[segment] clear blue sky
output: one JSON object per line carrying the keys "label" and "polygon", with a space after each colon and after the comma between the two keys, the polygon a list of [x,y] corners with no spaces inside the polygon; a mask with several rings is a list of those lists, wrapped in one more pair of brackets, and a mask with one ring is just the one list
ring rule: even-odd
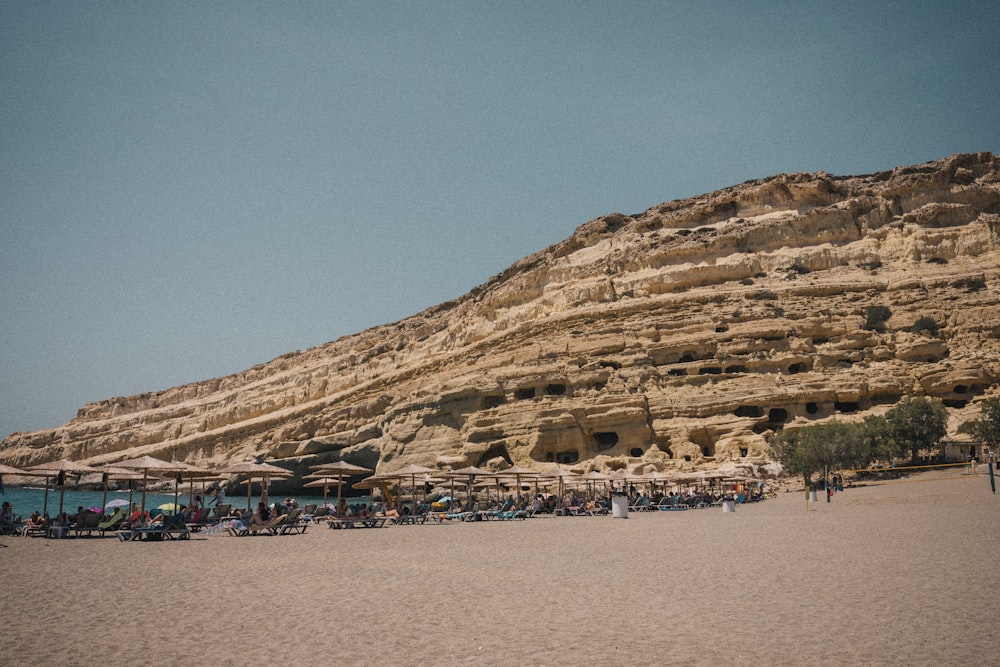
{"label": "clear blue sky", "polygon": [[382,323],[395,321],[466,292],[522,257],[568,237],[582,222],[610,212],[639,213],[652,205],[783,172],[824,170],[838,174],[865,173],[965,152],[1000,151],[1000,2],[461,2],[0,2],[0,434],[58,426],[89,402],[221,376]]}

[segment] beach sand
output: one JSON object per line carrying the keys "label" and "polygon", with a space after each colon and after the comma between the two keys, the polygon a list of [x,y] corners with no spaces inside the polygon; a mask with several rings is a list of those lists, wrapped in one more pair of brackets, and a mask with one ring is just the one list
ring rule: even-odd
{"label": "beach sand", "polygon": [[924,474],[907,480],[849,489],[809,508],[802,493],[790,493],[728,513],[718,509],[633,514],[628,517],[544,517],[522,521],[410,526],[335,531],[317,525],[301,536],[233,538],[225,535],[164,543],[122,543],[114,539],[56,540],[0,537],[0,561],[3,565],[2,665],[535,665],[705,665],[734,664],[1000,665],[1000,601],[995,580],[1000,549],[1000,499],[991,493],[987,475],[970,476],[951,470]]}

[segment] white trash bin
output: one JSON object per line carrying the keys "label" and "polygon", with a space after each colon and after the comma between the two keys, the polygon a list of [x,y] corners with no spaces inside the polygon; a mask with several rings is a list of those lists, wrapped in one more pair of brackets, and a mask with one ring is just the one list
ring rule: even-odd
{"label": "white trash bin", "polygon": [[628,518],[628,497],[625,495],[612,495],[611,502],[612,516],[615,518]]}
{"label": "white trash bin", "polygon": [[725,513],[736,512],[736,504],[735,500],[729,499],[723,499],[722,504],[723,512]]}

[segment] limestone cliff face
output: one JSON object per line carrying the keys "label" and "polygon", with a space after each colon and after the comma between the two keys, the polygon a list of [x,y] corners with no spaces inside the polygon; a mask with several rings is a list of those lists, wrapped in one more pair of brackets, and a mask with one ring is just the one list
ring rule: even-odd
{"label": "limestone cliff face", "polygon": [[979,413],[968,403],[977,396],[997,393],[1000,370],[1000,158],[977,153],[866,176],[840,177],[823,173],[782,175],[655,207],[633,217],[614,213],[585,223],[569,239],[523,259],[463,297],[392,324],[380,326],[228,376],[162,391],[86,405],[70,423],[55,429],[10,435],[0,446],[0,458],[22,466],[63,457],[101,463],[144,454],[214,464],[266,455],[299,470],[340,457],[388,470],[413,462],[438,467],[511,463],[540,469],[544,464],[665,469],[729,461],[762,461],[768,431],[835,417],[852,419],[885,409],[907,394],[940,397],[953,412],[953,425]]}

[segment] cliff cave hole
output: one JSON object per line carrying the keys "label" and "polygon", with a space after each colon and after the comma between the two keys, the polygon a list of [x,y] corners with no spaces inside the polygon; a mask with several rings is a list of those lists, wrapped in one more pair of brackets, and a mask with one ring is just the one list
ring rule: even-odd
{"label": "cliff cave hole", "polygon": [[688,363],[696,360],[695,352],[690,352],[685,352],[680,356],[679,362],[684,363]]}
{"label": "cliff cave hole", "polygon": [[964,399],[943,399],[942,403],[945,407],[955,409],[959,409],[963,408],[967,405],[968,401]]}
{"label": "cliff cave hole", "polygon": [[643,456],[643,449],[639,447],[635,447],[630,450],[629,455],[634,458],[639,458]]}
{"label": "cliff cave hole", "polygon": [[602,391],[605,387],[604,383],[597,382],[592,385],[591,389],[598,392]]}
{"label": "cliff cave hole", "polygon": [[964,385],[956,385],[953,389],[953,393],[958,394],[964,394],[968,392],[968,387]]}
{"label": "cliff cave hole", "polygon": [[556,454],[556,462],[559,464],[572,464],[579,461],[579,452],[575,450],[569,450],[571,451],[560,452]]}
{"label": "cliff cave hole", "polygon": [[557,383],[554,383],[546,385],[545,392],[548,395],[556,395],[560,396],[565,395],[567,390],[566,385]]}
{"label": "cliff cave hole", "polygon": [[722,370],[719,366],[710,366],[708,367],[703,367],[699,369],[699,374],[704,375],[714,375],[721,374]]}
{"label": "cliff cave hole", "polygon": [[850,413],[857,412],[860,408],[858,402],[841,401],[837,401],[834,405],[835,410],[844,413]]}
{"label": "cliff cave hole", "polygon": [[792,363],[788,368],[788,374],[797,374],[805,370],[804,364],[800,363]]}
{"label": "cliff cave hole", "polygon": [[686,376],[687,374],[686,370],[682,369],[669,369],[667,374],[670,376],[678,377],[682,376]]}
{"label": "cliff cave hole", "polygon": [[715,453],[714,449],[714,445],[707,445],[702,447],[702,455],[707,458],[714,457]]}
{"label": "cliff cave hole", "polygon": [[823,345],[829,342],[829,339],[824,337],[820,337],[818,338],[814,338],[813,341],[813,345],[818,346]]}
{"label": "cliff cave hole", "polygon": [[724,325],[717,325],[715,328],[715,332],[718,333],[724,333],[728,331],[728,326]]}
{"label": "cliff cave hole", "polygon": [[746,458],[748,455],[748,448],[746,447],[740,447],[739,452],[739,456],[742,458]]}
{"label": "cliff cave hole", "polygon": [[523,388],[518,388],[515,393],[516,399],[521,400],[530,399],[535,398],[536,392],[534,387],[525,387]]}
{"label": "cliff cave hole", "polygon": [[805,407],[807,414],[813,415],[817,413],[819,409],[818,404],[814,402],[808,402]]}
{"label": "cliff cave hole", "polygon": [[788,419],[788,411],[783,408],[773,408],[768,411],[768,421],[772,423],[785,423]]}
{"label": "cliff cave hole", "polygon": [[740,417],[758,418],[763,416],[763,409],[757,406],[741,405],[734,412],[735,416]]}
{"label": "cliff cave hole", "polygon": [[615,432],[596,432],[592,435],[595,448],[598,451],[604,451],[612,448],[619,443],[619,435]]}
{"label": "cliff cave hole", "polygon": [[502,441],[491,444],[484,453],[480,455],[479,460],[471,465],[479,466],[492,459],[499,457],[503,459],[510,465],[513,466],[513,462],[505,442]]}
{"label": "cliff cave hole", "polygon": [[605,368],[610,368],[616,370],[620,370],[621,364],[617,362],[613,361],[605,361],[599,361],[599,366]]}
{"label": "cliff cave hole", "polygon": [[485,410],[493,409],[498,407],[504,403],[504,398],[500,395],[488,395],[482,397],[482,409]]}
{"label": "cliff cave hole", "polygon": [[725,373],[727,374],[746,373],[747,371],[746,367],[741,365],[733,365],[725,368]]}

